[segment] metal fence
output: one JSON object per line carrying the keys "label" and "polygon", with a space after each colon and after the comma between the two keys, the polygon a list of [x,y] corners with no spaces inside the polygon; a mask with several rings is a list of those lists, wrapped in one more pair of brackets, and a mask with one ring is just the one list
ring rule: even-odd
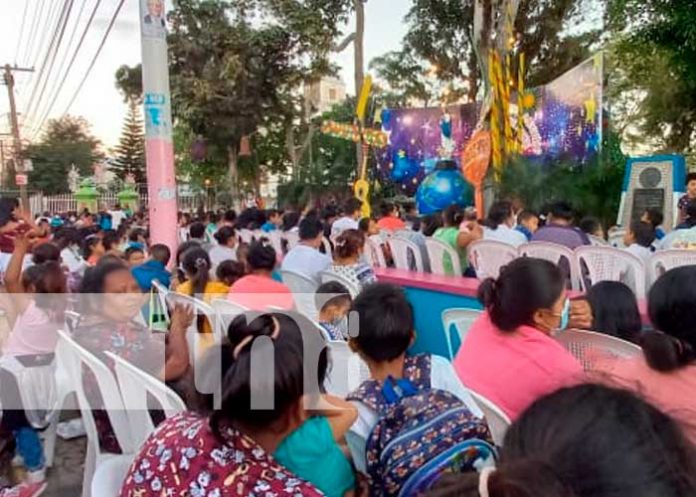
{"label": "metal fence", "polygon": [[[53,214],[77,211],[78,203],[72,194],[45,195],[41,191],[29,189],[28,193],[30,209],[34,216],[46,212]],[[185,185],[180,185],[177,194],[177,206],[179,211],[186,212],[193,212],[200,209],[211,210],[215,208],[216,191],[212,190],[206,193],[197,193],[192,191]],[[97,202],[100,207],[111,208],[118,202],[117,193],[113,192],[104,192],[98,197]],[[149,201],[147,190],[144,186],[138,186],[140,207],[147,208]],[[20,198],[19,189],[0,189],[0,198]]]}

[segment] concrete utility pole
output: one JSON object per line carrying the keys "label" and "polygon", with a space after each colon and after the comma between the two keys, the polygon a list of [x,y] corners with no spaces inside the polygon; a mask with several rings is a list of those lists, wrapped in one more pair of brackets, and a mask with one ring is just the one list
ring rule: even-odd
{"label": "concrete utility pole", "polygon": [[[10,118],[11,130],[14,142],[15,168],[18,174],[25,174],[21,140],[16,108],[14,93],[14,79],[13,72],[33,72],[34,68],[23,68],[6,64],[4,67],[4,82],[8,89],[8,94],[10,106]],[[25,211],[29,209],[29,205],[26,184],[23,180],[19,186],[22,207]]]}

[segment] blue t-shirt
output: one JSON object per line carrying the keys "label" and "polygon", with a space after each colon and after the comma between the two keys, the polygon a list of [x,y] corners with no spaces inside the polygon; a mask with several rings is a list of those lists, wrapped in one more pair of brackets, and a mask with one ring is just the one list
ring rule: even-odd
{"label": "blue t-shirt", "polygon": [[152,281],[156,279],[163,285],[168,288],[171,283],[171,274],[160,261],[150,260],[139,266],[135,267],[130,271],[140,287],[144,292],[149,291],[152,287]]}
{"label": "blue t-shirt", "polygon": [[278,462],[296,475],[314,485],[328,497],[342,497],[346,492],[355,489],[355,476],[351,465],[343,452],[334,439],[330,425],[326,417],[312,417],[306,421],[283,441],[275,452],[274,457]]}
{"label": "blue t-shirt", "polygon": [[277,230],[277,226],[269,221],[267,221],[261,226],[261,230],[267,233],[273,231]]}
{"label": "blue t-shirt", "polygon": [[521,225],[517,225],[514,229],[524,234],[528,241],[532,241],[533,233],[525,226]]}

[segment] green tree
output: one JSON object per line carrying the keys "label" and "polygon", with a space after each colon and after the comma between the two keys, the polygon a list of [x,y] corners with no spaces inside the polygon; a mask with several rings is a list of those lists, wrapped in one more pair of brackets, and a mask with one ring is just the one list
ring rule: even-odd
{"label": "green tree", "polygon": [[129,110],[124,123],[120,140],[118,145],[115,150],[115,157],[109,168],[120,180],[125,181],[128,175],[132,175],[137,183],[146,183],[145,142],[143,127],[143,123],[136,100],[132,99],[129,102]]}
{"label": "green tree", "polygon": [[[404,39],[404,49],[385,56],[388,61],[404,61],[404,67],[400,78],[389,78],[389,71],[379,75],[389,83],[400,80],[400,85],[420,89],[419,81],[423,76],[423,69],[445,89],[434,96],[448,102],[466,96],[468,101],[476,101],[480,96],[479,91],[482,81],[479,62],[472,39],[472,31],[474,23],[474,2],[455,0],[413,0],[412,6],[405,19],[408,29]],[[587,58],[597,47],[601,36],[596,24],[602,19],[592,19],[591,14],[602,8],[599,0],[521,0],[515,22],[519,51],[524,53],[527,61],[527,87],[546,84]],[[482,0],[488,10],[494,7],[492,0]],[[375,68],[380,74],[383,64],[379,60]],[[421,68],[414,72],[408,70],[415,67]]]}
{"label": "green tree", "polygon": [[33,163],[33,170],[28,177],[31,185],[47,194],[69,193],[68,174],[73,163],[82,177],[93,175],[92,165],[103,159],[103,154],[99,151],[100,143],[91,133],[89,123],[81,117],[66,116],[62,118],[50,120],[47,125],[47,129],[40,142],[28,148],[27,153]]}
{"label": "green tree", "polygon": [[563,158],[545,162],[535,159],[520,157],[513,159],[504,169],[497,193],[502,197],[519,198],[530,209],[540,212],[544,206],[553,201],[562,199],[570,202],[581,216],[590,215],[599,218],[606,228],[613,226],[616,222],[620,202],[626,158],[621,149],[619,135],[611,129],[603,139],[602,151],[587,164],[578,168],[576,163]]}
{"label": "green tree", "polygon": [[[346,13],[345,0],[320,1],[312,0],[261,0],[250,2],[179,0],[169,15],[171,30],[169,37],[173,111],[176,118],[185,121],[193,132],[204,137],[207,143],[226,148],[230,185],[236,189],[239,177],[239,145],[242,137],[254,134],[269,116],[277,115],[294,130],[302,116],[298,111],[295,92],[306,78],[329,73],[328,55],[338,32],[337,24]],[[288,152],[296,150],[293,139],[288,148]]]}
{"label": "green tree", "polygon": [[612,51],[618,74],[623,78],[614,90],[618,96],[636,104],[630,117],[632,126],[627,128],[629,140],[653,142],[653,150],[683,153],[694,152],[696,145],[696,35],[694,29],[696,22],[696,13],[693,2],[650,0],[607,0],[606,24],[613,38]]}
{"label": "green tree", "polygon": [[142,90],[142,64],[131,67],[124,65],[120,66],[115,73],[116,87],[123,96],[125,102],[134,101],[142,105],[143,88]]}

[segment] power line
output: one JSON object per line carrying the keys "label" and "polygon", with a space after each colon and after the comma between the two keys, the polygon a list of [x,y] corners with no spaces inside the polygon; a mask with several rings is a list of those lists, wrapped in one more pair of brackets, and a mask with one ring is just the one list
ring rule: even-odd
{"label": "power line", "polygon": [[[64,0],[62,10],[57,22],[53,29],[53,34],[46,50],[40,67],[38,76],[32,90],[30,97],[25,106],[25,113],[24,111],[25,118],[28,118],[28,111],[33,102],[41,82],[57,37],[59,27],[62,21],[68,4],[68,0]],[[48,21],[44,28],[48,28]],[[37,57],[41,54],[38,52]]]}
{"label": "power line", "polygon": [[[49,31],[49,27],[53,24],[53,20],[58,12],[59,10],[60,2],[55,1],[50,5],[48,14],[41,30],[41,38],[39,42],[36,46],[36,53],[30,54],[32,59],[32,65],[36,66],[38,62],[40,56],[42,52],[42,48],[46,40],[46,36]],[[55,26],[52,30],[55,31]]]}
{"label": "power line", "polygon": [[63,113],[63,115],[67,114],[70,108],[73,104],[81,90],[95,64],[97,59],[100,54],[120,12],[125,0],[120,0],[98,48],[86,72],[77,89]]}
{"label": "power line", "polygon": [[18,40],[15,55],[15,65],[18,58],[22,40],[24,35],[24,31],[29,3],[30,3],[30,0],[25,0],[25,2],[20,31],[19,39]]}
{"label": "power line", "polygon": [[27,44],[25,45],[25,49],[23,59],[26,63],[30,63],[30,57],[32,53],[35,41],[38,37],[37,29],[41,19],[43,18],[43,13],[45,9],[45,0],[41,0],[39,6],[36,10],[32,18],[32,22],[30,28],[28,40]]}
{"label": "power line", "polygon": [[67,24],[71,13],[74,0],[66,0],[67,8],[65,15],[62,19],[62,24],[60,27],[60,31],[57,42],[50,61],[49,67],[44,80],[38,99],[36,100],[35,111],[37,111],[43,98],[52,71],[62,42]]}
{"label": "power line", "polygon": [[[50,114],[71,70],[88,32],[91,26],[92,22],[101,3],[101,0],[97,0],[94,8],[83,31],[77,46],[74,51],[69,63],[60,82],[52,93],[48,100],[48,106],[44,113],[42,113],[42,118],[38,120],[38,128],[39,130]],[[65,67],[65,63],[72,45],[79,26],[79,21],[84,11],[87,0],[82,0],[82,2],[72,33],[62,60],[59,67]]]}

